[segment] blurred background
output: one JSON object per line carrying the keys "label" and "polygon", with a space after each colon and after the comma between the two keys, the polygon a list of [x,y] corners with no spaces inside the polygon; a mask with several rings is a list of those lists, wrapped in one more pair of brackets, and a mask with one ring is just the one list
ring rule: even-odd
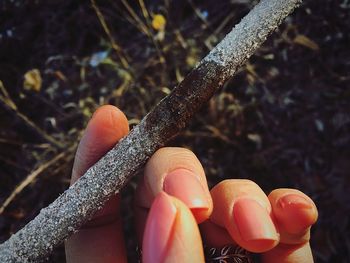
{"label": "blurred background", "polygon": [[[196,1],[192,0],[119,0],[80,0],[1,0],[0,5],[0,243],[24,225],[68,187],[75,149],[85,126],[97,106],[109,103],[117,106],[125,112],[132,127],[192,69],[257,2],[249,0]],[[312,197],[319,209],[319,219],[312,232],[312,245],[316,262],[350,262],[350,194],[350,74],[350,2],[346,0],[327,0],[317,1],[305,0],[301,7],[294,12],[245,65],[210,101],[183,132],[168,144],[186,147],[194,151],[203,164],[211,187],[225,178],[246,178],[256,181],[267,193],[276,187],[291,187],[299,189]],[[123,212],[130,262],[136,262],[135,244],[130,203],[136,183],[134,179],[124,190]],[[63,245],[50,257],[49,262],[65,262]]]}

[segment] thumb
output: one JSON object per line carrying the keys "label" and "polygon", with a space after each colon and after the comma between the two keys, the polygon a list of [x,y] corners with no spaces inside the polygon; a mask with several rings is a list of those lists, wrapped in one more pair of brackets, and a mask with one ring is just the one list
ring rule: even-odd
{"label": "thumb", "polygon": [[193,262],[204,263],[204,257],[201,236],[195,218],[187,206],[180,200],[170,196],[164,192],[160,192],[155,198],[150,210],[146,224],[143,240],[142,250],[143,248],[142,258],[144,263],[150,263],[159,262],[163,263],[182,262]]}
{"label": "thumb", "polygon": [[[65,245],[67,262],[71,263],[80,262],[92,262],[96,263],[103,262],[126,262],[126,256],[119,212],[119,195],[116,195],[107,202],[103,208],[96,213],[92,219],[66,241]],[[124,136],[128,133],[128,123],[124,114],[117,108],[113,106],[107,105],[99,108],[94,114],[88,125],[80,142],[75,158],[72,174],[71,182],[72,184],[82,176],[86,171],[90,167],[96,162]]]}

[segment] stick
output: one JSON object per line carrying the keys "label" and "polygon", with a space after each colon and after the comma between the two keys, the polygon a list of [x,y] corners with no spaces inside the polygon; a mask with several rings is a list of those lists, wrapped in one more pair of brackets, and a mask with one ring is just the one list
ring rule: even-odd
{"label": "stick", "polygon": [[218,88],[235,73],[239,66],[243,64],[265,40],[268,36],[302,0],[262,0],[251,11],[200,63],[182,82],[149,113],[145,116],[141,123],[137,126],[109,152],[93,166],[74,184],[46,208],[42,209],[38,216],[0,246],[0,262],[31,262],[43,259],[49,255],[53,249],[73,233],[97,211],[107,200],[121,189],[154,152],[180,131],[203,104],[207,102]]}

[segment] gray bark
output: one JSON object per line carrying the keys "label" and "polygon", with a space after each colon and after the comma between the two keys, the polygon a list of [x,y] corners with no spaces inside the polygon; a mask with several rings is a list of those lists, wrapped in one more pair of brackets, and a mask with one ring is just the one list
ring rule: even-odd
{"label": "gray bark", "polygon": [[291,13],[302,0],[262,0],[241,21],[200,63],[182,82],[149,113],[144,117],[140,124],[136,127],[110,151],[93,166],[74,184],[47,207],[41,210],[40,214],[5,242],[0,245],[0,262],[35,262],[46,258],[52,251],[56,247],[79,228],[83,223],[90,219],[95,212],[102,207],[107,200],[121,189],[156,150],[162,146],[185,126],[202,105],[208,101],[219,87],[235,73],[238,68],[244,63],[275,29],[287,15]]}

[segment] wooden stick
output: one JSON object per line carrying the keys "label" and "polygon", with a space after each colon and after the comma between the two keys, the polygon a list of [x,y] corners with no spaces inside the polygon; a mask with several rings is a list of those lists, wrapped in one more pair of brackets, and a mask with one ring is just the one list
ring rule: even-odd
{"label": "wooden stick", "polygon": [[81,178],[46,208],[42,209],[38,216],[0,246],[0,262],[33,262],[47,257],[52,251],[56,247],[90,218],[112,196],[125,186],[136,170],[140,168],[154,152],[180,131],[188,123],[191,118],[212,96],[217,89],[222,86],[265,40],[268,36],[296,6],[300,4],[301,0],[262,0],[251,11],[200,63],[197,67],[190,72],[182,82],[149,113],[144,117],[140,124],[136,127],[110,151],[84,174]]}

